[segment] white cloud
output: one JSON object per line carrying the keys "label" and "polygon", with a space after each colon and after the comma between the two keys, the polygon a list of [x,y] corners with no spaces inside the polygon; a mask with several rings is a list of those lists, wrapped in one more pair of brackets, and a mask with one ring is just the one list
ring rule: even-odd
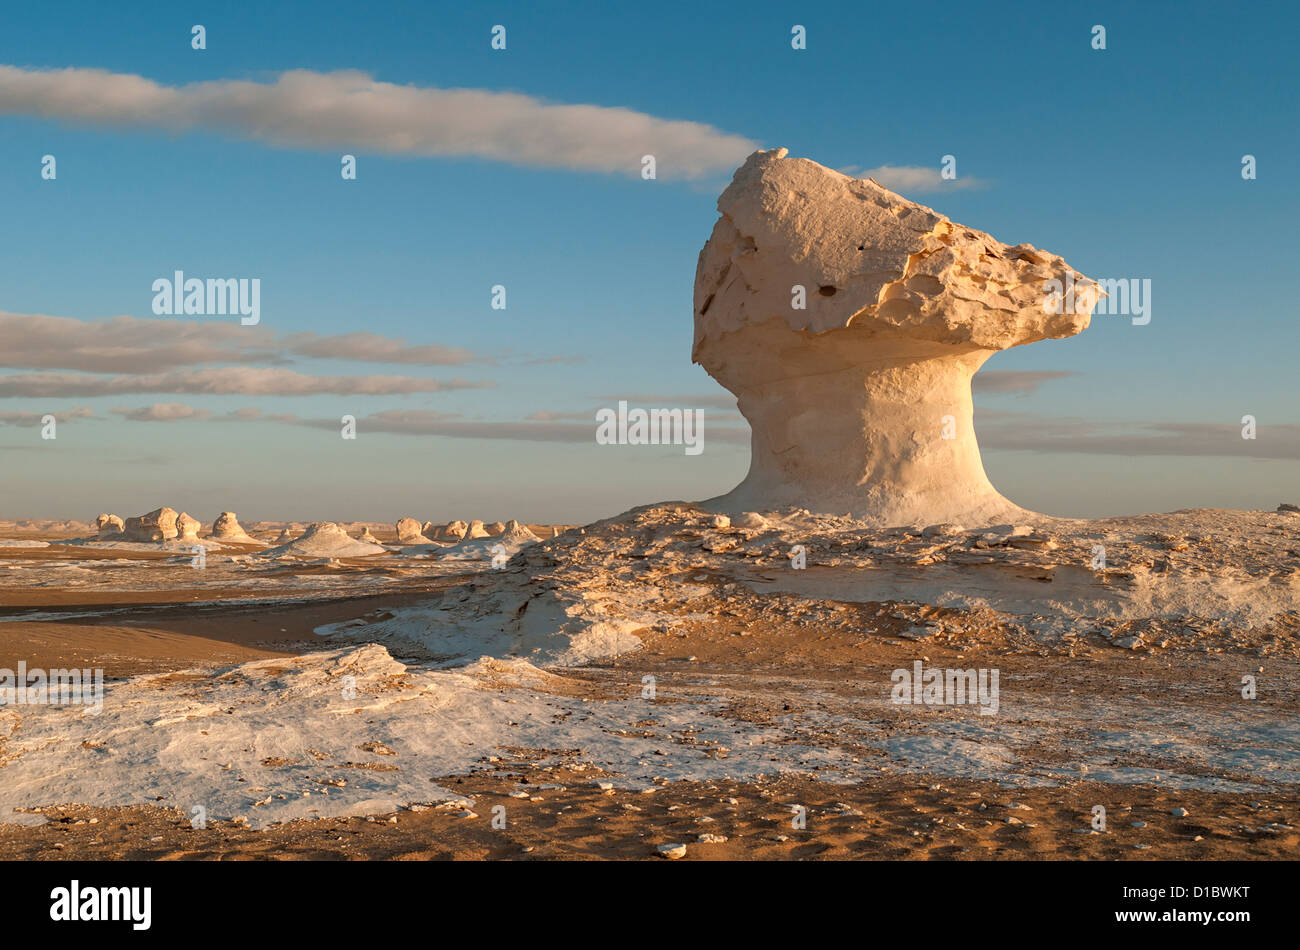
{"label": "white cloud", "polygon": [[973,379],[973,393],[978,394],[1006,394],[1010,393],[1027,394],[1036,392],[1043,383],[1076,375],[1073,371],[1042,371],[987,370],[977,373]]}
{"label": "white cloud", "polygon": [[224,79],[168,87],[138,75],[83,68],[40,70],[0,65],[0,114],[23,115],[104,126],[166,129],[170,132],[205,130],[277,146],[423,156],[484,158],[523,165],[639,175],[642,155],[654,154],[661,178],[695,178],[737,167],[757,144],[701,123],[662,119],[625,108],[552,103],[519,93],[472,89],[442,89],[380,82],[360,71],[315,72],[302,69],[282,73],[271,83]]}
{"label": "white cloud", "polygon": [[170,422],[188,419],[204,419],[211,415],[210,411],[198,409],[184,404],[174,403],[158,403],[150,406],[137,408],[115,407],[109,411],[132,421],[161,422]]}
{"label": "white cloud", "polygon": [[404,340],[363,331],[324,336],[309,332],[278,335],[262,327],[244,327],[235,322],[119,316],[104,320],[84,321],[73,318],[0,312],[0,367],[128,373],[156,371],[161,366],[176,367],[209,363],[286,363],[297,357],[403,364],[448,366],[491,361],[462,348],[431,344],[409,344]]}
{"label": "white cloud", "polygon": [[988,184],[985,180],[969,176],[949,180],[942,178],[939,168],[924,166],[895,166],[883,165],[875,168],[862,170],[857,166],[849,166],[839,169],[842,173],[862,178],[872,178],[879,184],[895,192],[917,194],[947,192],[959,190],[985,188]]}
{"label": "white cloud", "polygon": [[[43,419],[47,413],[39,412],[4,410],[0,412],[0,425],[6,425],[20,427],[36,427],[44,424]],[[90,407],[76,407],[71,409],[51,411],[47,414],[55,416],[56,422],[61,423],[81,419],[92,419],[96,418],[93,411]]]}
{"label": "white cloud", "polygon": [[456,379],[444,381],[401,376],[376,375],[356,376],[319,376],[302,374],[292,370],[238,366],[134,375],[105,376],[71,373],[40,373],[0,375],[0,397],[87,397],[154,393],[227,395],[302,396],[325,394],[348,395],[379,395],[423,393],[487,387],[492,384]]}

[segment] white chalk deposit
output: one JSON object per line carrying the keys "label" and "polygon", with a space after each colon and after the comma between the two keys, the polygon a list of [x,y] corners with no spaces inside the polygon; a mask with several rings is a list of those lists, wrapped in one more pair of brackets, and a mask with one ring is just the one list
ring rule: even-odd
{"label": "white chalk deposit", "polygon": [[1070,276],[1089,287],[1060,257],[1027,244],[1010,246],[900,196],[867,179],[855,179],[778,149],[751,154],[717,202],[721,215],[699,257],[694,292],[695,328],[693,358],[732,393],[752,428],[752,467],[743,483],[710,505],[733,514],[794,506],[865,519],[881,525],[954,521],[970,526],[1013,520],[1026,514],[997,493],[984,472],[972,424],[971,377],[990,356],[1009,347],[1077,334],[1089,325],[1091,304],[1060,314],[1047,313],[1045,283]]}
{"label": "white chalk deposit", "polygon": [[384,547],[350,537],[340,525],[330,522],[323,522],[310,525],[302,537],[266,550],[258,555],[271,558],[290,557],[325,558],[352,557],[363,557],[387,553]]}

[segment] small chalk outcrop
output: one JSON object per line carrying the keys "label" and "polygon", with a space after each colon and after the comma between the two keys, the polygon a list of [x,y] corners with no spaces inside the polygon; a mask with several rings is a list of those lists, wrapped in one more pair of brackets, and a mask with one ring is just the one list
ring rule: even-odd
{"label": "small chalk outcrop", "polygon": [[491,536],[481,520],[474,520],[469,523],[464,539],[469,540],[489,537]]}
{"label": "small chalk outcrop", "polygon": [[388,553],[381,545],[351,538],[338,523],[323,522],[311,524],[301,537],[261,552],[261,556],[273,558],[286,557],[323,558],[364,557]]}
{"label": "small chalk outcrop", "polygon": [[100,539],[120,539],[124,528],[124,523],[121,518],[113,514],[101,513],[96,520],[97,533]]}
{"label": "small chalk outcrop", "polygon": [[494,537],[502,534],[506,529],[506,524],[498,521],[484,525],[485,529],[489,535]]}
{"label": "small chalk outcrop", "polygon": [[359,538],[359,540],[372,544],[378,545],[383,543],[378,538],[373,535],[369,528],[365,528]]}
{"label": "small chalk outcrop", "polygon": [[499,554],[502,547],[507,558],[512,556],[522,548],[540,540],[538,536],[516,520],[511,520],[497,536],[482,536],[471,538],[467,537],[464,541],[446,550],[443,560],[464,561],[490,560]]}
{"label": "small chalk outcrop", "polygon": [[[699,257],[695,285],[693,358],[734,395],[751,428],[751,467],[742,484],[706,505],[731,514],[794,507],[844,514],[883,525],[950,522],[974,525],[1012,521],[1027,514],[997,493],[984,472],[972,423],[971,378],[990,355],[1010,347],[1077,334],[1087,328],[1098,285],[1075,273],[1061,257],[1025,244],[1010,246],[895,194],[869,179],[855,179],[779,149],[751,154],[718,200],[719,219]],[[1052,295],[1057,286],[1075,289],[1063,302]]]}
{"label": "small chalk outcrop", "polygon": [[457,542],[464,539],[467,533],[469,527],[468,523],[461,521],[451,521],[437,530],[434,535],[435,540],[444,541]]}
{"label": "small chalk outcrop", "polygon": [[201,522],[185,513],[181,513],[176,519],[177,539],[182,542],[196,542],[200,539],[198,533],[202,526]]}
{"label": "small chalk outcrop", "polygon": [[178,513],[171,508],[163,507],[140,516],[127,518],[123,526],[123,540],[142,542],[151,542],[171,540],[176,538],[178,534],[176,524]]}
{"label": "small chalk outcrop", "polygon": [[235,513],[231,511],[221,512],[213,524],[211,536],[219,540],[239,543],[264,544],[248,534],[239,522]]}
{"label": "small chalk outcrop", "polygon": [[395,525],[397,537],[397,543],[403,545],[426,544],[431,543],[431,539],[422,534],[422,526],[420,522],[407,516],[398,520]]}

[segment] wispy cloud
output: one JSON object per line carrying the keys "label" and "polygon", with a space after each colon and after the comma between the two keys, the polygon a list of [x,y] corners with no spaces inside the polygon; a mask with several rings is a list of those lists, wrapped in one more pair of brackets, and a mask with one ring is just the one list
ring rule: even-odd
{"label": "wispy cloud", "polygon": [[319,335],[310,331],[281,335],[263,327],[244,327],[235,322],[168,318],[144,319],[124,315],[98,321],[37,314],[17,314],[0,311],[0,366],[17,369],[70,370],[100,373],[149,373],[163,366],[172,368],[215,363],[289,363],[296,357],[414,365],[447,366],[493,361],[464,349],[436,344],[417,344],[364,331],[337,335]]}
{"label": "wispy cloud", "polygon": [[1069,453],[1132,456],[1226,457],[1284,460],[1300,460],[1300,423],[1259,424],[1255,439],[1242,439],[1240,423],[1105,422],[1066,417],[1052,417],[1016,412],[999,412],[976,409],[975,420],[980,444],[983,448],[1044,453]]}
{"label": "wispy cloud", "polygon": [[460,365],[474,361],[486,361],[465,349],[434,344],[409,344],[403,339],[391,338],[363,331],[346,334],[322,336],[309,332],[291,334],[279,338],[274,342],[289,353],[310,358],[339,359],[397,364],[438,365]]}
{"label": "wispy cloud", "polygon": [[160,403],[149,406],[136,408],[119,407],[111,408],[111,412],[133,421],[154,422],[172,422],[193,419],[202,419],[212,415],[210,411],[195,408],[184,404],[174,403]]}
{"label": "wispy cloud", "polygon": [[328,149],[420,156],[477,157],[522,165],[638,175],[643,154],[656,155],[659,178],[695,178],[734,168],[757,146],[753,141],[700,123],[664,119],[620,107],[552,103],[523,94],[476,89],[447,89],[380,82],[360,71],[317,72],[302,70],[286,71],[268,83],[226,78],[171,87],[138,75],[83,68],[43,70],[0,65],[0,114],[23,115],[101,126],[159,129],[174,132],[204,130],[281,147]]}
{"label": "wispy cloud", "polygon": [[194,370],[186,369],[161,373],[107,376],[67,373],[12,374],[0,376],[0,397],[86,397],[138,394],[188,394],[273,396],[348,395],[386,395],[436,392],[490,387],[491,383],[475,382],[458,378],[444,381],[401,376],[374,375],[354,376],[319,376],[303,374],[287,369],[236,366]]}
{"label": "wispy cloud", "polygon": [[[524,421],[490,421],[466,419],[457,414],[428,410],[385,410],[357,419],[358,432],[473,439],[571,443],[594,443],[596,428],[594,412],[589,414],[534,413]],[[337,431],[340,424],[338,418],[304,418],[288,413],[265,413],[253,407],[218,415],[193,410],[189,418],[206,422],[267,422]],[[174,404],[158,404],[134,410],[113,409],[132,421],[162,421],[162,417],[178,420],[184,418],[183,411],[188,408]],[[710,426],[706,415],[705,439],[723,443],[748,444],[750,435],[748,427]]]}
{"label": "wispy cloud", "polygon": [[652,393],[630,394],[615,394],[602,397],[611,406],[620,401],[627,401],[630,405],[661,408],[688,407],[714,408],[734,411],[737,405],[736,397],[727,391],[701,394],[656,394]]}
{"label": "wispy cloud", "polygon": [[884,165],[864,170],[859,166],[851,165],[836,169],[844,174],[862,178],[872,178],[879,184],[896,192],[916,194],[939,193],[970,189],[981,189],[987,187],[989,183],[983,179],[967,176],[944,180],[938,167],[920,166],[896,166]]}
{"label": "wispy cloud", "polygon": [[43,417],[48,414],[55,416],[56,422],[61,423],[75,420],[96,418],[93,410],[89,407],[78,407],[70,409],[65,409],[49,412],[11,411],[13,410],[0,411],[0,425],[5,425],[19,427],[35,427],[43,425]]}
{"label": "wispy cloud", "polygon": [[973,380],[973,393],[978,394],[1027,394],[1035,392],[1044,382],[1069,377],[1077,374],[1071,371],[998,371],[990,370],[977,373]]}

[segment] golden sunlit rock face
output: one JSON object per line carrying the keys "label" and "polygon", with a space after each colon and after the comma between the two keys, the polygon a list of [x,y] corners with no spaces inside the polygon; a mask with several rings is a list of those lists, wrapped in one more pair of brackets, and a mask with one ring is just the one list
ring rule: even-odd
{"label": "golden sunlit rock face", "polygon": [[1012,246],[960,225],[867,179],[855,179],[779,149],[751,154],[717,202],[721,215],[699,257],[694,291],[695,327],[693,358],[734,395],[752,430],[752,465],[744,482],[712,504],[728,511],[804,507],[888,524],[945,522],[990,523],[1028,514],[999,495],[985,476],[972,424],[971,377],[992,354],[1009,347],[1077,334],[1090,323],[1091,296],[1065,312],[1048,298],[1051,281],[1090,284],[1057,256],[1026,244]]}

